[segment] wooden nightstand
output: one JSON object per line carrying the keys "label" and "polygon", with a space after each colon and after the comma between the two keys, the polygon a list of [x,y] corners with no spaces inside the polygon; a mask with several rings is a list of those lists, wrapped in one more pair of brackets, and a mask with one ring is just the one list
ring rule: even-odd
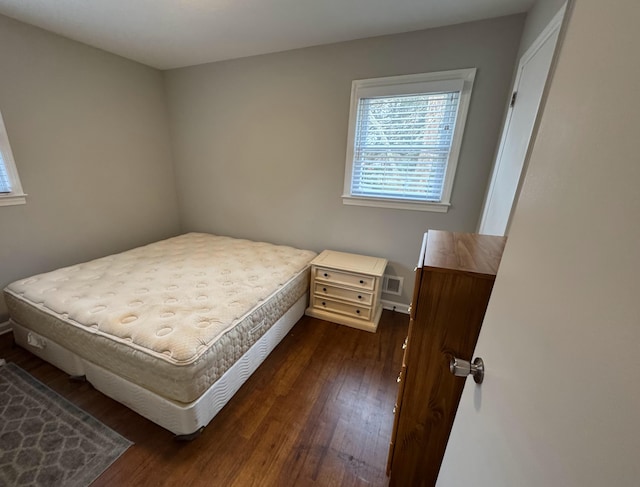
{"label": "wooden nightstand", "polygon": [[312,261],[311,277],[310,304],[306,311],[306,315],[372,332],[376,331],[382,310],[380,299],[382,283],[382,279],[387,263],[386,259],[325,250]]}

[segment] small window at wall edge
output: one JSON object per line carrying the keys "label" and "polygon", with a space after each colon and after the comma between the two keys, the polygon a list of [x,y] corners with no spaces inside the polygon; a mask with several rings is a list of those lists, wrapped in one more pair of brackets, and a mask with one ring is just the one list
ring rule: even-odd
{"label": "small window at wall edge", "polygon": [[352,81],[350,113],[343,198],[343,204],[441,212],[448,212],[450,200],[476,69],[469,68],[457,70],[357,80]]}
{"label": "small window at wall edge", "polygon": [[4,122],[0,112],[0,206],[17,205],[26,203],[26,194],[24,194],[15,164]]}

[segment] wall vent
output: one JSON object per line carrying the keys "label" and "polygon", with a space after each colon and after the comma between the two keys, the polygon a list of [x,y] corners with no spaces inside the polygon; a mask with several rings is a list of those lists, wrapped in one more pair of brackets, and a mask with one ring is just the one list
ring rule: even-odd
{"label": "wall vent", "polygon": [[382,292],[384,293],[396,295],[401,295],[403,286],[403,277],[398,276],[384,275],[383,278]]}

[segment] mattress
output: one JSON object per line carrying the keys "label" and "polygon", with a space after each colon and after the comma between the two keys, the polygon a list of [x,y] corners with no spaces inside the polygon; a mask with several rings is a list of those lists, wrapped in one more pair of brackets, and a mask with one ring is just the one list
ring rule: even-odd
{"label": "mattress", "polygon": [[264,334],[308,289],[308,265],[315,253],[283,246],[199,233],[190,233],[125,252],[21,280],[7,286],[5,294],[12,320],[61,345],[79,356],[125,379],[172,401],[190,403],[200,396]]}

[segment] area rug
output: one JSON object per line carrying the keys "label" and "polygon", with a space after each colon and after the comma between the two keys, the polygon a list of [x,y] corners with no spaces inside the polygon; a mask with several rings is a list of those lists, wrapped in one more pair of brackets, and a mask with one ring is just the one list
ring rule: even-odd
{"label": "area rug", "polygon": [[15,364],[10,363],[0,367],[0,485],[13,486],[57,486],[74,487],[87,486],[133,444],[38,381]]}

